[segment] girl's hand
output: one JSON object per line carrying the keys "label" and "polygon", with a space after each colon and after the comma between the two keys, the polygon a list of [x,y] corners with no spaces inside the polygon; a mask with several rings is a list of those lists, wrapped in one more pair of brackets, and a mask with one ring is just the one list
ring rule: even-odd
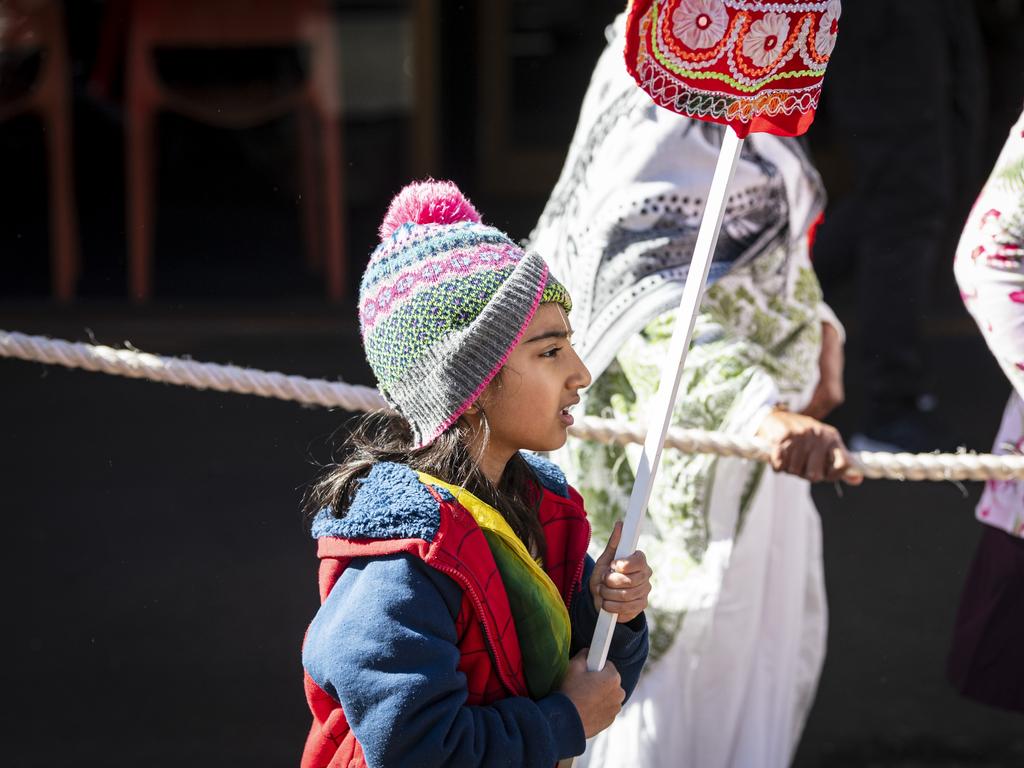
{"label": "girl's hand", "polygon": [[643,612],[648,603],[648,596],[651,590],[650,579],[652,572],[642,551],[635,551],[626,558],[614,559],[615,551],[621,538],[623,524],[620,520],[615,526],[605,549],[596,562],[589,585],[596,609],[616,614],[618,624],[628,622]]}
{"label": "girl's hand", "polygon": [[596,672],[588,672],[586,662],[588,649],[583,649],[571,659],[560,689],[574,704],[582,722],[586,738],[590,738],[609,726],[620,710],[626,694],[621,686],[619,674],[611,661],[607,661],[603,670]]}
{"label": "girl's hand", "polygon": [[773,469],[802,477],[812,482],[841,480],[852,485],[859,485],[864,477],[854,469],[853,461],[836,429],[808,416],[778,409],[771,412],[762,423],[757,434],[772,443],[771,462]]}

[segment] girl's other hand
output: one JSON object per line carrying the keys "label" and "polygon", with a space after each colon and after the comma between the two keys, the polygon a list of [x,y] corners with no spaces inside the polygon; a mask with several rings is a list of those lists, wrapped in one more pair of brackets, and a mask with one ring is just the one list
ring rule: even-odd
{"label": "girl's other hand", "polygon": [[620,677],[613,663],[607,660],[603,670],[596,672],[588,672],[586,662],[588,649],[583,649],[571,659],[560,689],[574,704],[582,722],[586,737],[590,738],[609,726],[620,710],[626,694],[621,686]]}
{"label": "girl's other hand", "polygon": [[808,416],[776,408],[762,422],[757,434],[771,443],[771,466],[777,471],[789,473],[813,482],[841,480],[852,485],[859,485],[864,477],[854,469],[853,461],[837,430],[833,427]]}
{"label": "girl's other hand", "polygon": [[615,526],[605,549],[596,562],[589,584],[596,608],[616,615],[617,623],[625,623],[637,617],[647,607],[652,571],[643,552],[638,550],[625,558],[615,559],[615,551],[621,538],[623,524],[620,520]]}

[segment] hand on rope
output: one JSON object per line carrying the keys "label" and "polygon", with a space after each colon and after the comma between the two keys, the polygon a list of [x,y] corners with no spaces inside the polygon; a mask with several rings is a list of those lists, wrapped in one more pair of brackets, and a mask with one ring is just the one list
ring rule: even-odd
{"label": "hand on rope", "polygon": [[838,431],[833,427],[804,414],[792,413],[783,408],[777,407],[766,416],[756,434],[771,443],[770,464],[775,471],[789,473],[803,478],[811,482],[835,482],[841,480],[852,485],[859,485],[863,480],[863,474],[857,470],[855,460],[847,449]]}
{"label": "hand on rope", "polygon": [[[231,366],[187,360],[0,330],[0,356],[198,388],[253,395],[356,411],[372,411],[386,408],[387,404],[375,388]],[[855,469],[870,479],[922,480],[945,481],[1024,480],[1024,456],[980,454],[901,454],[857,452],[849,454]],[[671,426],[665,445],[688,453],[704,452],[771,463],[771,446],[765,440]],[[646,429],[640,425],[588,416],[580,419],[568,432],[577,438],[617,444],[643,443]]]}

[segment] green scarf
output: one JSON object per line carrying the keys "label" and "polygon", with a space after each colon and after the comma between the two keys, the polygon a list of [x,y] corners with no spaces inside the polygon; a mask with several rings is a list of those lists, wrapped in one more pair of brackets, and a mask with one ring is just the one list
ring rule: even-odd
{"label": "green scarf", "polygon": [[533,699],[540,699],[550,694],[562,681],[568,664],[571,629],[569,614],[558,589],[541,566],[532,556],[499,512],[463,488],[449,484],[420,472],[421,482],[447,489],[472,516],[485,536],[506,590],[522,654],[528,691]]}

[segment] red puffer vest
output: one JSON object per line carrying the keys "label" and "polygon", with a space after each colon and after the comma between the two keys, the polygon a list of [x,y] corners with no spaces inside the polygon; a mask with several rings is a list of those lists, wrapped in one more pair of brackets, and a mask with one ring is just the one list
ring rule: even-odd
{"label": "red puffer vest", "polygon": [[[386,532],[343,528],[344,535],[320,535],[318,541],[320,599],[322,603],[353,558],[403,553],[413,555],[454,580],[463,590],[461,605],[455,621],[461,658],[458,669],[467,676],[467,705],[485,705],[509,696],[527,696],[527,692],[519,642],[502,580],[491,576],[498,570],[486,540],[472,516],[443,489],[423,485],[416,513],[422,523],[424,511],[431,519],[432,537],[404,536],[401,524]],[[538,515],[545,534],[547,551],[544,567],[568,606],[580,582],[590,531],[580,495],[566,484],[561,471],[550,462],[525,454],[543,489]],[[305,674],[305,693],[314,720],[302,754],[301,768],[361,768],[367,765],[361,747],[350,728],[341,705]],[[388,464],[388,472],[396,472],[416,477],[408,467]],[[359,495],[375,493],[371,477],[359,489]]]}

